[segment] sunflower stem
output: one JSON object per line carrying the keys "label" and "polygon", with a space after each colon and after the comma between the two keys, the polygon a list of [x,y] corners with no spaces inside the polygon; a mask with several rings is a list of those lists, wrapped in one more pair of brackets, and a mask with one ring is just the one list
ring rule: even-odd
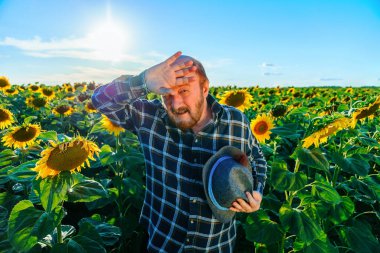
{"label": "sunflower stem", "polygon": [[59,223],[57,227],[57,237],[58,243],[63,243],[62,232],[61,223]]}

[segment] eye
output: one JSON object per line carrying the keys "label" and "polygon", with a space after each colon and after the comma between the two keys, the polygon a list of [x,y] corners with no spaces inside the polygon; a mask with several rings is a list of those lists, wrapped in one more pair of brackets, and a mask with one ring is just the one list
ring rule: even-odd
{"label": "eye", "polygon": [[180,89],[179,92],[181,94],[187,93],[190,91],[187,89]]}

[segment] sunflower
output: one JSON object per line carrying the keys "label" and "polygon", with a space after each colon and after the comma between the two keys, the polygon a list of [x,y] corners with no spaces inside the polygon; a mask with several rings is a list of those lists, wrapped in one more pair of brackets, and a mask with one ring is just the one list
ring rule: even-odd
{"label": "sunflower", "polygon": [[65,99],[68,100],[74,100],[76,98],[75,94],[71,93],[67,93],[69,94],[66,94]]}
{"label": "sunflower", "polygon": [[295,93],[295,89],[296,88],[292,87],[288,89],[287,91],[288,95],[290,92],[291,94]]}
{"label": "sunflower", "polygon": [[116,136],[118,136],[120,133],[125,131],[125,129],[118,125],[112,122],[109,118],[104,115],[102,115],[101,123],[102,123],[103,128],[107,130],[110,133]]}
{"label": "sunflower", "polygon": [[2,137],[2,141],[4,142],[4,146],[6,146],[12,148],[24,148],[27,146],[31,146],[35,143],[35,139],[40,135],[41,129],[39,125],[35,124],[23,124],[23,125],[10,128],[10,130],[6,135]]}
{"label": "sunflower", "polygon": [[287,106],[282,104],[277,104],[279,105],[276,105],[272,108],[270,112],[272,116],[276,118],[278,117],[282,117],[286,114],[288,110]]}
{"label": "sunflower", "polygon": [[67,105],[60,105],[56,107],[51,111],[57,116],[67,116],[71,115],[74,111],[74,110],[71,106]]}
{"label": "sunflower", "polygon": [[310,147],[314,143],[315,147],[319,147],[320,144],[327,142],[328,137],[334,134],[343,129],[347,129],[351,124],[351,119],[343,117],[335,120],[331,123],[327,125],[327,126],[315,132],[309,136],[304,139],[303,142],[304,142],[302,146],[306,148]]}
{"label": "sunflower", "polygon": [[14,121],[13,113],[8,110],[0,107],[0,129],[4,129],[11,125]]}
{"label": "sunflower", "polygon": [[85,92],[87,89],[87,85],[84,83],[75,83],[74,86],[74,90],[78,90],[82,92]]}
{"label": "sunflower", "polygon": [[251,101],[253,97],[252,96],[246,89],[244,89],[240,90],[226,91],[219,102],[219,103],[235,107],[240,110],[243,111],[251,107]]}
{"label": "sunflower", "polygon": [[19,92],[17,88],[15,87],[11,87],[11,88],[4,90],[4,93],[9,96],[13,96],[18,94]]}
{"label": "sunflower", "polygon": [[346,93],[354,94],[353,93],[353,88],[350,87],[346,89],[345,92]]}
{"label": "sunflower", "polygon": [[75,88],[70,85],[66,85],[65,88],[66,93],[71,93],[75,92]]}
{"label": "sunflower", "polygon": [[96,113],[97,111],[97,110],[94,106],[91,101],[88,101],[85,106],[85,110],[89,113]]}
{"label": "sunflower", "polygon": [[3,76],[0,76],[0,91],[3,91],[10,88],[11,86],[11,85],[7,77]]}
{"label": "sunflower", "polygon": [[251,120],[250,127],[253,133],[256,138],[260,143],[264,143],[265,141],[266,140],[270,138],[270,134],[271,134],[270,130],[274,127],[273,122],[271,118],[264,114],[261,114],[253,120]]}
{"label": "sunflower", "polygon": [[86,163],[88,168],[90,166],[89,159],[96,160],[93,155],[95,154],[99,156],[100,149],[95,143],[79,136],[72,140],[64,142],[58,144],[53,141],[50,142],[52,146],[48,148],[41,152],[41,159],[36,163],[36,167],[31,170],[38,172],[38,177],[45,178],[49,176],[53,177],[57,175],[63,171],[68,171],[72,172],[76,171],[80,172],[82,167],[84,167]]}
{"label": "sunflower", "polygon": [[41,89],[41,92],[44,97],[48,100],[50,101],[51,100],[55,97],[55,93],[53,89],[46,87],[45,87]]}
{"label": "sunflower", "polygon": [[361,121],[368,117],[369,119],[373,119],[374,117],[374,115],[379,108],[380,106],[380,95],[376,100],[376,101],[371,104],[367,107],[362,108],[356,111],[352,114],[352,118],[351,127],[354,128],[355,128],[358,120],[362,120]]}
{"label": "sunflower", "polygon": [[36,93],[40,93],[41,91],[41,89],[39,85],[33,84],[31,86],[30,84],[28,88],[31,92]]}
{"label": "sunflower", "polygon": [[28,106],[33,108],[37,110],[38,110],[46,106],[47,102],[47,99],[43,97],[29,97],[28,99],[27,97],[26,103]]}

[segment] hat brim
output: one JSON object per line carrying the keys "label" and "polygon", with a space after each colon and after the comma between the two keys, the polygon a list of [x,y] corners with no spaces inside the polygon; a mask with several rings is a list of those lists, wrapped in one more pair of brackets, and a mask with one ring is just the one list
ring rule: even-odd
{"label": "hat brim", "polygon": [[209,196],[208,191],[208,182],[210,171],[214,163],[220,158],[224,156],[229,156],[233,157],[236,161],[241,161],[248,170],[252,172],[251,167],[247,159],[245,154],[239,149],[235,147],[231,146],[225,146],[215,153],[206,163],[203,169],[202,174],[203,184],[206,197],[209,205],[214,215],[220,222],[225,223],[232,221],[236,213],[235,211],[227,210],[226,211],[218,209],[212,202]]}

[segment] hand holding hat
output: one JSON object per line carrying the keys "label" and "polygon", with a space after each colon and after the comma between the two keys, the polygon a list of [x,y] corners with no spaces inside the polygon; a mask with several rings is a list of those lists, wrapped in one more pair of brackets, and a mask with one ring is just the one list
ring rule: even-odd
{"label": "hand holding hat", "polygon": [[206,163],[203,169],[203,181],[206,198],[215,218],[224,223],[231,222],[236,212],[253,212],[259,209],[262,198],[260,193],[253,190],[255,186],[251,167],[246,154],[236,147],[230,146],[225,146],[213,155]]}
{"label": "hand holding hat", "polygon": [[259,210],[262,199],[262,195],[257,191],[253,191],[252,193],[248,192],[246,192],[247,197],[249,201],[249,203],[248,203],[244,200],[240,198],[235,201],[230,208],[231,211],[240,212],[250,213]]}

